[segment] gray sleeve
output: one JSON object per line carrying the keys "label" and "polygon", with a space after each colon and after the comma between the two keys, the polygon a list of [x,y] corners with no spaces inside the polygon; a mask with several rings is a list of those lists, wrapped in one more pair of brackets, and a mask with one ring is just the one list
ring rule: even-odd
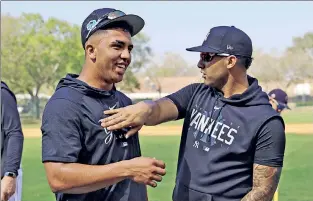
{"label": "gray sleeve", "polygon": [[18,175],[18,170],[20,167],[23,147],[24,137],[22,131],[19,113],[18,113],[16,100],[13,95],[5,89],[1,91],[1,124],[4,134],[4,147],[6,155],[4,155],[5,159],[3,172],[13,172]]}

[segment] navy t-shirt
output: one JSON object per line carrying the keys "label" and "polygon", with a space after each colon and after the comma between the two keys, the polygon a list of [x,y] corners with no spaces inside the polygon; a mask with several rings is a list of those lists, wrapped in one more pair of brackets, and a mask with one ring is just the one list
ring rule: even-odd
{"label": "navy t-shirt", "polygon": [[203,84],[192,84],[167,97],[177,106],[179,113],[178,119],[184,118],[184,122],[181,140],[177,170],[176,184],[173,194],[173,201],[213,200],[216,201],[239,201],[252,189],[253,169],[253,163],[276,167],[281,167],[283,164],[285,145],[285,140],[284,123],[282,119],[272,108],[270,104],[266,93],[262,91],[255,78],[249,77],[249,88],[242,94],[233,95],[229,98],[224,98],[221,92]]}
{"label": "navy t-shirt", "polygon": [[[115,134],[101,127],[99,120],[104,117],[103,111],[112,108],[124,107],[131,104],[131,100],[122,93],[115,90],[107,91],[96,89],[77,79],[77,75],[73,75],[69,74],[59,82],[56,91],[50,99],[46,106],[43,114],[42,127],[42,161],[46,162],[50,161],[68,163],[78,163],[92,165],[103,165],[133,158],[141,156],[138,134],[127,139],[128,146],[124,146],[123,141],[118,140]],[[141,201],[146,200],[147,194],[145,185],[137,183],[129,179],[125,179],[115,185],[92,192],[84,194],[74,194],[56,193],[56,197],[57,201],[129,201],[136,200]]]}

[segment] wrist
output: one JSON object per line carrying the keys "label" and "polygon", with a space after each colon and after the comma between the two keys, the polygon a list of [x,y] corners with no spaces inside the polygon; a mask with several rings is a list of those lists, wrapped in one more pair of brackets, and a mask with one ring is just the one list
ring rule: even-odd
{"label": "wrist", "polygon": [[128,179],[132,178],[133,176],[133,174],[130,163],[130,160],[125,160],[120,162],[122,169],[121,167],[122,173],[122,177]]}
{"label": "wrist", "polygon": [[156,104],[152,101],[150,100],[146,100],[141,102],[142,103],[142,107],[144,108],[145,113],[149,116],[151,115],[153,110],[153,105]]}

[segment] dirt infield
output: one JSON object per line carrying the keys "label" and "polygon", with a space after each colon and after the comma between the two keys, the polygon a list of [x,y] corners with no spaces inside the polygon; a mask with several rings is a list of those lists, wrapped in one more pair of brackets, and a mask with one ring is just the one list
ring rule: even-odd
{"label": "dirt infield", "polygon": [[[146,126],[141,129],[140,134],[140,135],[151,136],[161,136],[180,135],[182,127],[183,126],[170,126],[158,125],[160,126],[146,127]],[[286,133],[307,134],[313,134],[313,124],[287,124],[286,127]],[[24,128],[23,131],[25,137],[41,137],[41,132],[39,128]]]}

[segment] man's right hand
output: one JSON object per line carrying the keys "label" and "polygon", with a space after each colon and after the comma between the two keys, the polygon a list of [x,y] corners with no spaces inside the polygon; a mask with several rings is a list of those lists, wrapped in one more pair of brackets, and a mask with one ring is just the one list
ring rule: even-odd
{"label": "man's right hand", "polygon": [[143,102],[139,102],[139,103],[125,107],[117,109],[103,111],[105,115],[112,115],[108,117],[100,120],[101,122],[101,126],[108,129],[109,130],[118,130],[124,128],[129,128],[130,126],[130,130],[126,133],[126,137],[128,137],[134,134],[142,128],[149,116],[151,111],[150,106]]}
{"label": "man's right hand", "polygon": [[15,193],[16,183],[16,178],[8,177],[10,176],[4,176],[1,181],[1,201],[5,201],[9,200],[10,197]]}
{"label": "man's right hand", "polygon": [[166,175],[165,164],[163,161],[158,160],[154,158],[142,157],[138,157],[130,160],[128,162],[130,174],[130,178],[134,181],[140,183],[142,183],[148,185],[152,187],[156,187],[157,186],[157,182],[159,182],[162,180],[162,176]]}

